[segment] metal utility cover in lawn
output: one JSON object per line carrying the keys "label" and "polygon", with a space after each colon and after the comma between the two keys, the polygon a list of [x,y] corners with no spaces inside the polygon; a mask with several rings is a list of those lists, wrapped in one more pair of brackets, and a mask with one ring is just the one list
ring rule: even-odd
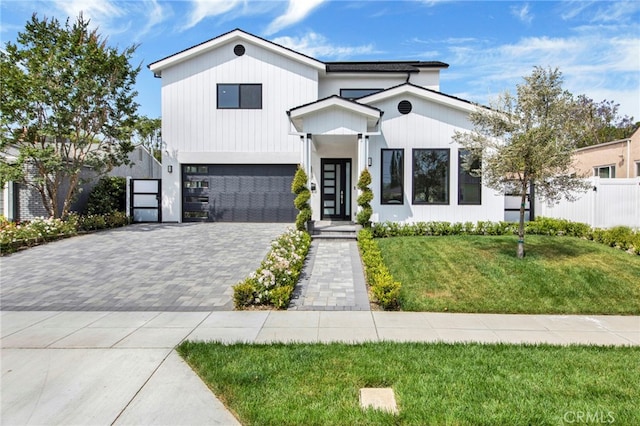
{"label": "metal utility cover in lawn", "polygon": [[394,414],[398,414],[398,410],[395,399],[393,388],[360,388],[360,404],[363,409],[370,408],[386,411]]}

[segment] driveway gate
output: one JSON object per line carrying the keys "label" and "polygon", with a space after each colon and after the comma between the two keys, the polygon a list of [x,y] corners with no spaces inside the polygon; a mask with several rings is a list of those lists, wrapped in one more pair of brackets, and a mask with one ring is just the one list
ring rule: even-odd
{"label": "driveway gate", "polygon": [[161,207],[160,203],[161,197],[161,179],[131,179],[130,184],[130,214],[134,223],[147,222],[161,222]]}

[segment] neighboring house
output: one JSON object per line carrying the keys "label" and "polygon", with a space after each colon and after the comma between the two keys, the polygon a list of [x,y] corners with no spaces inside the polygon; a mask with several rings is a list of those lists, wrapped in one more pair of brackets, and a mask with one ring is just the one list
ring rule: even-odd
{"label": "neighboring house", "polygon": [[[0,193],[0,214],[11,220],[18,221],[30,220],[40,217],[49,217],[48,212],[44,207],[40,193],[35,188],[16,182],[8,182]],[[117,167],[111,170],[107,175],[137,178],[148,178],[161,179],[161,165],[149,152],[145,147],[138,145],[128,156],[131,165]],[[89,194],[98,181],[90,168],[86,167],[81,172],[80,177],[86,182],[79,185],[80,190],[71,207],[71,211],[82,212],[86,210]],[[60,203],[63,201],[67,186],[63,185],[59,193]]]}
{"label": "neighboring house", "polygon": [[368,62],[323,62],[237,29],[150,64],[149,69],[162,80],[162,132],[163,138],[162,217],[165,222],[198,221],[293,221],[296,213],[290,188],[297,164],[301,164],[308,173],[314,220],[353,220],[357,211],[357,181],[361,171],[368,167],[372,175],[374,221],[442,221],[459,222],[483,220],[500,221],[504,216],[504,197],[483,185],[463,169],[461,158],[464,154],[452,140],[453,132],[473,129],[468,116],[477,106],[467,101],[439,92],[439,72],[449,66],[441,62],[404,61]]}
{"label": "neighboring house", "polygon": [[627,139],[613,141],[577,149],[574,156],[576,172],[587,177],[593,176],[603,178],[631,178],[640,176],[640,127]]}

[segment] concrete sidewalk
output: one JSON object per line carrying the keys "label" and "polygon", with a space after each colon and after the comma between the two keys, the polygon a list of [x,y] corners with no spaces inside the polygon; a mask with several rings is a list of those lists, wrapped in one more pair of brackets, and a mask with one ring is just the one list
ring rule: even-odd
{"label": "concrete sidewalk", "polygon": [[236,420],[172,349],[184,339],[231,342],[362,342],[367,341],[482,342],[620,345],[640,345],[640,317],[604,316],[513,315],[379,312],[283,311],[144,312],[29,312],[7,311],[0,313],[2,335],[1,424],[238,424]]}

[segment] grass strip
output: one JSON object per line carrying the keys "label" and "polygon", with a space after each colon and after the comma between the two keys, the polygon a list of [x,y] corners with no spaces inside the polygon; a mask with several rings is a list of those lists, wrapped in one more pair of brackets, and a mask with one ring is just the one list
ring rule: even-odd
{"label": "grass strip", "polygon": [[[444,425],[553,425],[575,423],[576,416],[593,416],[620,424],[640,424],[640,413],[637,409],[640,383],[640,348],[580,346],[399,343],[331,344],[241,344],[225,345],[220,343],[184,342],[177,350],[214,392],[244,425]],[[371,409],[363,410],[359,407],[358,392],[361,387],[392,387],[401,412],[396,416]]]}

